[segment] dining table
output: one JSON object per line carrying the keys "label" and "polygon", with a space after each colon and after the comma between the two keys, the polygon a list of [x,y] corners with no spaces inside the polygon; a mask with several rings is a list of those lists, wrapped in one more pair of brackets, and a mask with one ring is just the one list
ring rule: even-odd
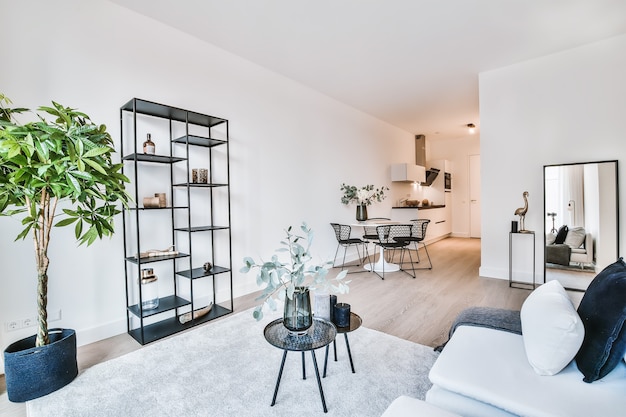
{"label": "dining table", "polygon": [[[387,262],[384,256],[384,250],[382,246],[379,246],[379,256],[378,260],[374,263],[369,263],[364,265],[364,269],[368,271],[383,272],[394,272],[400,270],[400,265],[395,263]],[[393,225],[404,224],[398,221],[384,220],[377,220],[375,221],[366,221],[350,224],[351,228],[355,227],[362,228],[364,232],[365,227],[374,227],[384,225]]]}

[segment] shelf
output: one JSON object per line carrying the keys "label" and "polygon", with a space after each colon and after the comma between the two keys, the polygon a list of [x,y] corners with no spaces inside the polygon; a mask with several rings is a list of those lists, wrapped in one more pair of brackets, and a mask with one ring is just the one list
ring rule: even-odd
{"label": "shelf", "polygon": [[[159,299],[159,305],[157,308],[143,311],[143,317],[147,317],[167,311],[186,306],[191,304],[190,301],[177,296],[172,295]],[[141,315],[140,309],[138,304],[136,304],[128,307],[129,311],[135,315],[135,316],[140,317]]]}
{"label": "shelf", "polygon": [[133,110],[137,113],[158,117],[165,118],[181,122],[186,122],[193,124],[210,127],[212,127],[226,122],[225,119],[210,116],[170,106],[168,106],[141,99],[134,98],[122,106],[122,110],[132,112]]}
{"label": "shelf", "polygon": [[179,157],[175,157],[159,155],[155,155],[139,153],[134,153],[123,157],[123,160],[132,161],[138,161],[155,163],[159,163],[170,164],[186,160],[186,158]]}
{"label": "shelf", "polygon": [[137,264],[142,264],[155,262],[175,259],[189,257],[189,254],[181,253],[175,255],[156,256],[141,258],[139,263],[136,256],[130,257],[126,257],[125,259],[130,262]]}
{"label": "shelf", "polygon": [[174,230],[178,231],[189,232],[196,232],[209,231],[222,230],[226,230],[229,228],[226,226],[195,226],[197,227],[185,228],[175,228]]}
{"label": "shelf", "polygon": [[149,343],[174,334],[202,323],[207,322],[226,315],[232,313],[232,311],[219,305],[214,305],[210,312],[206,315],[198,319],[189,322],[183,325],[179,322],[177,317],[171,317],[155,323],[143,327],[143,341],[141,335],[141,328],[131,329],[128,333],[141,344]]}
{"label": "shelf", "polygon": [[130,207],[129,210],[164,210],[175,209],[173,210],[182,209],[187,209],[190,207],[184,206],[179,206],[173,207],[170,206],[166,207]]}
{"label": "shelf", "polygon": [[[131,209],[123,211],[124,231],[124,254],[134,256],[125,256],[125,263],[127,332],[143,345],[230,313],[234,310],[233,299],[232,254],[230,224],[230,192],[228,120],[136,98],[132,98],[120,108],[121,130],[120,141],[123,169],[128,168],[130,173],[128,189],[134,188],[137,201]],[[169,290],[160,294],[159,308],[141,311],[141,296],[148,295],[140,290],[137,270],[131,263],[142,269],[161,261],[169,261],[166,265],[154,265],[167,268],[161,276]],[[164,233],[171,234],[173,247],[188,252],[168,255],[155,251],[159,256],[138,258],[139,252],[148,253],[147,248],[154,248],[164,242],[162,237],[144,241],[140,228],[144,214],[153,220],[148,226],[155,229],[160,237]],[[153,173],[156,167],[159,175],[170,174],[166,182],[161,177],[158,187],[167,187],[170,198],[168,207],[143,207],[140,196],[153,194],[147,191],[155,186],[145,178]],[[169,138],[169,146],[159,146],[161,155],[144,154],[141,145],[145,121],[151,122],[161,118],[157,127],[161,136]],[[223,306],[215,306],[207,315],[184,324],[179,323],[177,315],[184,311],[199,311],[199,297],[224,300]],[[190,181],[192,173],[190,163],[193,159],[207,170],[210,178],[225,183],[198,183],[184,182],[175,185],[173,181]],[[202,267],[193,269],[195,256],[203,257],[224,266],[215,266],[206,273]],[[228,221],[216,220],[222,225],[214,226],[213,204],[219,204],[220,220],[222,210],[227,209]],[[201,239],[192,239],[192,232],[205,232]],[[124,147],[125,135],[130,139]],[[221,286],[215,286],[218,278]],[[170,126],[166,135],[166,125]],[[148,165],[157,163],[163,166]],[[149,215],[144,213],[153,210]]]}
{"label": "shelf", "polygon": [[222,145],[227,143],[226,141],[217,139],[198,136],[192,135],[187,135],[174,139],[173,142],[186,144],[187,143],[191,145],[207,147],[212,147]]}
{"label": "shelf", "polygon": [[181,183],[173,184],[173,187],[192,187],[207,188],[222,187],[226,187],[228,184],[219,183],[221,184],[212,183],[192,183],[186,182],[188,183]]}
{"label": "shelf", "polygon": [[192,280],[205,277],[212,276],[230,271],[230,269],[218,266],[213,266],[209,271],[205,271],[203,267],[195,268],[191,270],[181,271],[177,272],[176,274]]}

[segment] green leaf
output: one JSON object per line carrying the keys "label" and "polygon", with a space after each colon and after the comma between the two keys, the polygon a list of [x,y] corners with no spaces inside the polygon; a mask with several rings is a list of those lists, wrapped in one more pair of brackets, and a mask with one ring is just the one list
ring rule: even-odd
{"label": "green leaf", "polygon": [[263,305],[262,305],[255,307],[253,311],[253,317],[258,321],[262,319],[263,318],[263,314],[262,309]]}
{"label": "green leaf", "polygon": [[79,239],[82,233],[83,227],[83,221],[81,220],[79,220],[75,226],[75,231],[74,229],[76,239]]}
{"label": "green leaf", "polygon": [[69,225],[73,223],[78,219],[76,218],[67,218],[58,222],[53,226],[57,227],[61,227]]}
{"label": "green leaf", "polygon": [[69,181],[67,185],[74,189],[75,194],[79,194],[81,190],[81,188],[79,182],[72,176],[70,172],[66,172],[66,175],[65,175],[68,180]]}
{"label": "green leaf", "polygon": [[102,166],[96,162],[90,159],[86,158],[82,159],[82,160],[97,171],[103,174],[103,175],[107,175],[107,173],[105,169]]}
{"label": "green leaf", "polygon": [[84,158],[90,158],[101,155],[107,153],[111,151],[111,148],[105,147],[98,147],[100,148],[95,148],[90,150],[83,155]]}

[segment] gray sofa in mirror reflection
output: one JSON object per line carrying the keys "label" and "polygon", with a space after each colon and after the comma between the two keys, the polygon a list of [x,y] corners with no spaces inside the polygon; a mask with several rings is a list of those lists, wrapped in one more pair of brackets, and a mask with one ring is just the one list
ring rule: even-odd
{"label": "gray sofa in mirror reflection", "polygon": [[546,262],[553,264],[566,266],[577,265],[581,268],[592,265],[594,260],[593,237],[591,233],[586,232],[585,227],[575,227],[570,229],[565,224],[555,233],[546,233]]}

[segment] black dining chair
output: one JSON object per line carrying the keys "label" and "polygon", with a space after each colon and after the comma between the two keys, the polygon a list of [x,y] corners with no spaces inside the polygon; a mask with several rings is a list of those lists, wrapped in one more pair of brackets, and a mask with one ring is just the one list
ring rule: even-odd
{"label": "black dining chair", "polygon": [[[378,236],[378,240],[373,243],[379,246],[383,249],[383,255],[386,259],[385,252],[391,252],[391,256],[387,259],[393,259],[395,255],[396,251],[400,251],[399,266],[399,270],[404,272],[415,279],[416,276],[411,251],[407,249],[411,242],[403,239],[403,238],[411,236],[412,225],[408,224],[392,224],[388,225],[380,225],[376,228]],[[384,280],[385,274],[385,262],[383,262],[382,275],[372,266],[372,270]],[[412,275],[408,270],[403,268],[403,264],[407,263],[411,265]],[[404,257],[408,252],[410,262],[404,262]]]}
{"label": "black dining chair", "polygon": [[408,237],[398,237],[397,240],[410,243],[414,243],[415,250],[417,254],[417,259],[416,263],[420,263],[419,248],[419,244],[422,244],[427,257],[428,258],[429,266],[427,267],[413,268],[417,270],[424,269],[432,269],[432,264],[431,259],[428,252],[427,246],[424,242],[426,235],[427,228],[430,222],[430,219],[415,219],[411,221],[412,225],[411,230],[411,235]]}
{"label": "black dining chair", "polygon": [[[367,243],[363,240],[359,238],[351,238],[351,226],[335,223],[331,223],[338,243],[335,255],[333,259],[333,267],[337,267],[340,265],[335,265],[338,252],[340,247],[344,248],[343,260],[341,266],[342,270],[346,267],[345,260],[348,247],[355,246],[359,257],[359,266],[367,258],[369,261],[369,254],[367,248]],[[359,250],[360,245],[363,249],[363,258],[361,254]]]}
{"label": "black dining chair", "polygon": [[[368,218],[363,226],[364,233],[361,238],[365,241],[365,246],[369,245],[369,243],[374,242],[378,240],[378,234],[376,229],[378,225],[375,223],[382,221],[390,221],[390,218],[378,217],[373,218]],[[371,222],[371,225],[367,225],[367,222]]]}

